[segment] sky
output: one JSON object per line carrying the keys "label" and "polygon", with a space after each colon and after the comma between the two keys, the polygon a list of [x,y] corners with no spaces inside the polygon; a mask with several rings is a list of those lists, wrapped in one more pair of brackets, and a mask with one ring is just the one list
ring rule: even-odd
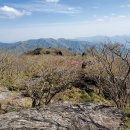
{"label": "sky", "polygon": [[98,35],[112,36],[117,35],[130,35],[130,0],[0,0],[0,42],[12,42],[30,39],[45,38],[69,38],[86,37]]}

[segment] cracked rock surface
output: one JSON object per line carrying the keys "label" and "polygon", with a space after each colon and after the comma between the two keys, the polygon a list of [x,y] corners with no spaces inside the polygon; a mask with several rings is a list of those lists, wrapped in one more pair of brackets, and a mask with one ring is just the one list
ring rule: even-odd
{"label": "cracked rock surface", "polygon": [[123,130],[124,125],[123,122],[123,115],[121,111],[113,107],[103,105],[89,104],[77,104],[73,105],[63,104],[57,104],[48,106],[42,108],[23,110],[19,112],[12,112],[0,115],[0,130]]}

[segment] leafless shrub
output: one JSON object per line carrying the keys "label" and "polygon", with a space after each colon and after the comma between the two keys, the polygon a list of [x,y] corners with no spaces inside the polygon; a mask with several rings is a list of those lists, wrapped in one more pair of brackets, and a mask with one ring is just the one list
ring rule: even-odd
{"label": "leafless shrub", "polygon": [[97,82],[101,92],[106,96],[113,100],[116,105],[116,106],[121,108],[126,107],[127,104],[130,96],[130,51],[129,49],[125,49],[122,45],[118,44],[106,44],[105,46],[104,44],[100,51],[97,51],[93,52],[93,54],[100,66],[98,69],[99,69],[99,71],[98,75],[96,75]]}
{"label": "leafless shrub", "polygon": [[28,89],[26,90],[30,91],[30,96],[32,99],[32,107],[40,106],[41,104],[45,104],[45,105],[49,104],[51,100],[52,100],[55,95],[63,91],[69,87],[69,86],[73,84],[74,80],[75,82],[77,78],[77,72],[76,70],[63,67],[61,68],[49,68],[45,70],[42,70],[42,73],[40,78],[34,78],[34,80],[30,82],[29,80],[28,85]]}

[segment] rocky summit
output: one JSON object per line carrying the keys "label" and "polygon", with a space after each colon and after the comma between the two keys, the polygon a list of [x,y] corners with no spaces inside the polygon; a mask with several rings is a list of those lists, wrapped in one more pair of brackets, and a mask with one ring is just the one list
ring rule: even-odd
{"label": "rocky summit", "polygon": [[72,105],[64,104],[58,104],[47,106],[43,108],[37,108],[25,110],[22,110],[18,112],[12,112],[0,115],[0,130],[123,130],[124,128],[123,117],[124,117],[122,112],[116,108],[112,107],[113,106],[99,105],[94,104],[90,103],[92,104],[76,104]]}

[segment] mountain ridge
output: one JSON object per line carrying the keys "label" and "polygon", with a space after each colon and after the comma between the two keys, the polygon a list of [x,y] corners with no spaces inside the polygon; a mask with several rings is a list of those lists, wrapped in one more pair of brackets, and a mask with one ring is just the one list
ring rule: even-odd
{"label": "mountain ridge", "polygon": [[0,42],[0,50],[3,51],[7,51],[19,53],[24,53],[33,50],[37,48],[47,48],[51,47],[56,48],[63,48],[67,49],[71,51],[80,53],[85,51],[88,48],[92,46],[97,46],[102,43],[106,43],[110,42],[110,41],[114,43],[117,42],[126,45],[128,47],[130,47],[130,36],[123,35],[121,36],[111,36],[113,37],[102,36],[84,37],[77,38],[73,39],[67,39],[61,38],[57,39],[51,38],[46,38],[32,39],[24,41],[20,41],[12,43],[4,43]]}
{"label": "mountain ridge", "polygon": [[89,44],[91,43],[86,42],[88,41],[83,41],[73,40],[65,39],[61,38],[56,40],[56,39],[51,38],[45,39],[42,38],[38,39],[33,39],[25,41],[21,41],[14,43],[11,44],[7,43],[0,43],[0,50],[10,51],[13,52],[11,51],[15,52],[14,51],[22,53],[25,52],[30,51],[37,48],[47,48],[51,47],[56,48],[64,48],[70,50],[74,52],[80,52],[84,51],[85,48],[91,45]]}

